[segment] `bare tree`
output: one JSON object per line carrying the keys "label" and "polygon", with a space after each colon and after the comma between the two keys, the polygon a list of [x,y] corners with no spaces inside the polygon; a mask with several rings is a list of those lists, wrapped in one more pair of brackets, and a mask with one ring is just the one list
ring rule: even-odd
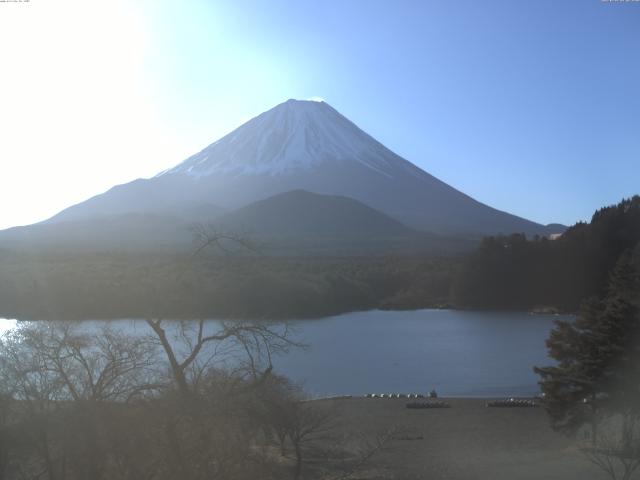
{"label": "bare tree", "polygon": [[[148,317],[146,321],[163,351],[169,364],[172,377],[179,392],[184,396],[192,392],[203,373],[214,366],[214,361],[222,357],[228,357],[231,350],[238,350],[243,353],[243,358],[239,363],[250,374],[254,381],[258,381],[270,374],[273,368],[272,359],[275,354],[285,353],[292,347],[301,345],[291,339],[290,330],[287,324],[273,325],[263,321],[226,321],[215,323],[207,323],[204,319],[168,322],[160,317]],[[248,251],[256,251],[250,240],[238,235],[221,232],[197,223],[192,229],[196,246],[192,258],[198,257],[208,249],[214,249],[225,252],[241,250]],[[207,295],[201,285],[199,295]],[[167,324],[173,331],[171,336],[167,330]],[[178,276],[183,277],[187,271],[182,271]],[[207,331],[207,326],[213,328]]]}
{"label": "bare tree", "polygon": [[36,477],[44,475],[51,480],[63,479],[72,474],[76,478],[101,478],[113,456],[106,435],[119,413],[112,406],[128,402],[135,396],[158,387],[149,383],[154,377],[154,358],[153,345],[149,345],[144,339],[128,337],[122,333],[104,327],[98,336],[84,334],[77,325],[63,322],[36,322],[22,325],[5,335],[0,345],[0,383],[5,394],[12,399],[11,414],[14,430],[20,433],[14,439],[16,445],[27,445],[21,468],[30,467],[22,473]]}
{"label": "bare tree", "polygon": [[[155,347],[142,337],[131,336],[105,326],[96,333],[84,333],[78,325],[68,322],[39,322],[25,325],[13,333],[13,342],[18,342],[31,353],[38,352],[34,358],[39,364],[30,366],[34,371],[47,372],[52,376],[49,382],[58,387],[56,400],[75,401],[125,401],[147,389],[157,388],[155,364],[156,356]],[[22,376],[28,377],[29,372],[22,370]]]}
{"label": "bare tree", "polygon": [[[337,480],[345,480],[357,474],[386,444],[396,432],[395,428],[376,436],[366,435],[358,435],[353,432],[346,432],[341,426],[340,401],[312,400],[306,399],[301,389],[282,377],[275,376],[259,390],[266,407],[265,421],[277,440],[281,456],[286,456],[289,445],[294,454],[293,478],[316,477]],[[305,465],[309,465],[313,462],[319,462],[322,466],[318,472],[305,471]]]}
{"label": "bare tree", "polygon": [[[216,359],[227,364],[234,354],[242,353],[244,357],[235,365],[245,369],[255,382],[271,374],[273,367],[272,359],[274,355],[284,353],[300,344],[291,338],[289,325],[274,325],[264,322],[225,321],[208,323],[203,319],[192,321],[175,321],[171,322],[160,319],[145,319],[155,335],[155,339],[163,351],[170,368],[171,375],[178,391],[185,396],[193,392],[204,372],[216,366]],[[212,331],[207,331],[207,326],[212,327]],[[167,326],[173,331],[168,331]]]}
{"label": "bare tree", "polygon": [[323,444],[330,442],[335,437],[337,417],[335,410],[326,405],[319,404],[315,402],[305,402],[299,401],[292,405],[290,420],[287,433],[293,447],[295,454],[294,480],[298,480],[301,476],[304,458],[304,455],[312,449],[322,448]]}
{"label": "bare tree", "polygon": [[640,419],[635,412],[627,412],[620,415],[614,415],[602,421],[598,437],[589,441],[586,445],[582,446],[581,450],[588,460],[608,474],[612,480],[629,480],[633,474],[640,466]]}
{"label": "bare tree", "polygon": [[[254,389],[269,378],[273,369],[273,357],[298,345],[291,337],[290,328],[285,324],[272,324],[262,321],[229,321],[209,322],[202,318],[188,321],[170,321],[159,316],[150,317],[145,320],[152,333],[151,338],[159,347],[166,361],[171,381],[177,394],[174,398],[166,395],[164,402],[157,404],[162,425],[163,449],[166,453],[164,463],[172,478],[216,478],[232,472],[236,474],[249,464],[250,445],[255,443],[256,426],[250,423],[251,416],[239,406],[246,400],[241,393]],[[194,230],[196,240],[199,244],[192,257],[193,261],[211,246],[228,254],[233,248],[251,249],[249,242],[237,236],[219,233],[198,225]],[[201,279],[195,274],[195,283],[199,297],[207,296]],[[225,390],[224,395],[217,395],[222,383],[233,384],[238,388]],[[190,273],[198,272],[196,266],[192,264]],[[187,270],[178,275],[184,278]]]}
{"label": "bare tree", "polygon": [[[203,480],[213,478],[227,479],[278,478],[283,469],[279,462],[272,462],[266,470],[260,470],[269,460],[256,454],[256,446],[264,441],[263,427],[267,422],[277,429],[280,445],[284,453],[285,441],[295,453],[295,478],[300,478],[305,458],[317,458],[327,450],[335,433],[335,411],[326,404],[305,401],[297,389],[277,393],[280,416],[261,395],[275,380],[273,358],[301,345],[294,340],[289,325],[259,321],[170,321],[157,314],[145,319],[151,331],[146,335],[127,335],[121,330],[103,328],[98,332],[70,322],[48,322],[23,324],[5,336],[0,343],[0,391],[9,401],[8,423],[18,434],[11,437],[11,451],[15,454],[16,478],[46,478],[50,480],[108,479],[127,480],[142,478]],[[202,249],[212,246],[228,250],[228,243],[238,241],[235,237],[213,233],[201,230]],[[190,271],[201,295],[206,295],[197,272]],[[5,465],[12,462],[0,452],[0,480]],[[156,299],[157,293],[150,290],[150,299]],[[267,412],[258,419],[255,411]],[[0,435],[6,433],[1,423]]]}
{"label": "bare tree", "polygon": [[259,253],[256,243],[244,235],[222,231],[213,226],[207,226],[201,223],[195,223],[191,228],[194,243],[196,247],[191,257],[196,257],[200,255],[207,249],[213,249],[227,254],[234,253],[247,253],[245,252]]}
{"label": "bare tree", "polygon": [[260,399],[264,407],[264,419],[265,427],[276,437],[281,457],[287,455],[287,448],[289,444],[294,454],[293,479],[301,478],[304,463],[308,457],[324,456],[329,447],[335,447],[338,437],[338,411],[333,404],[327,402],[309,401],[305,398],[302,389],[284,377],[274,376],[260,388]]}
{"label": "bare tree", "polygon": [[350,463],[345,462],[342,467],[340,473],[328,477],[327,480],[347,480],[360,472],[378,453],[384,449],[387,444],[398,432],[398,427],[393,427],[388,430],[378,435],[371,439],[361,436],[357,444],[356,451]]}

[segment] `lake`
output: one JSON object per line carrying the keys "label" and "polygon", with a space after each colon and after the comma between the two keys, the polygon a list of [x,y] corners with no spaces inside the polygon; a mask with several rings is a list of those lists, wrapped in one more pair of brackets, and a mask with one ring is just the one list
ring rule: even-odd
{"label": "lake", "polygon": [[[314,396],[404,392],[426,393],[434,387],[441,396],[528,396],[540,393],[532,367],[551,364],[544,345],[555,320],[573,318],[569,316],[555,316],[518,313],[441,310],[418,310],[413,311],[376,311],[356,312],[320,319],[293,321],[296,338],[309,346],[303,350],[297,350],[274,360],[276,370],[303,384],[307,392]],[[136,334],[148,331],[142,320],[116,320],[108,323]],[[14,320],[0,320],[0,333],[16,324]],[[103,321],[82,322],[88,328],[94,328]],[[212,328],[217,321],[211,320]]]}

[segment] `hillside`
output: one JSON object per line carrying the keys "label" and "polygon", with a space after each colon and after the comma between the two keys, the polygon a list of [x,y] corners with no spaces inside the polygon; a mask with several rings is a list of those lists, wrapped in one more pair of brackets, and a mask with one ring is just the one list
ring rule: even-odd
{"label": "hillside", "polygon": [[113,188],[84,202],[70,207],[51,218],[48,223],[94,219],[104,216],[131,213],[185,215],[193,218],[193,206],[211,204],[229,211],[275,195],[295,190],[352,198],[414,229],[447,235],[471,235],[522,232],[528,234],[541,234],[557,233],[557,227],[550,228],[492,208],[479,202],[441,181],[388,149],[326,103],[320,102],[289,100],[256,117],[176,166],[168,169],[149,179],[140,179]]}
{"label": "hillside", "polygon": [[485,308],[529,309],[539,307],[554,307],[562,310],[575,311],[583,300],[592,296],[602,296],[609,273],[622,253],[635,250],[640,259],[640,196],[636,196],[596,211],[589,223],[579,223],[570,228],[559,238],[555,240],[540,238],[529,240],[520,235],[489,237],[485,238],[479,248],[467,259],[456,278],[453,294],[455,304],[466,307]]}
{"label": "hillside", "polygon": [[276,195],[240,208],[217,219],[215,223],[232,230],[279,237],[310,238],[325,237],[367,240],[373,238],[413,237],[420,233],[405,226],[396,220],[357,201],[346,197],[331,195],[321,195],[301,190],[297,190]]}

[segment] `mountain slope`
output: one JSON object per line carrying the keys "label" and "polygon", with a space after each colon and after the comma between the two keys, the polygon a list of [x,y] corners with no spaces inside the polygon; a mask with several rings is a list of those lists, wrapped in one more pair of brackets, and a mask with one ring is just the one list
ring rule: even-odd
{"label": "mountain slope", "polygon": [[106,215],[96,218],[55,223],[42,223],[29,226],[11,228],[0,232],[0,247],[22,250],[82,252],[83,251],[156,252],[161,251],[165,252],[181,248],[192,248],[193,234],[191,228],[193,224],[179,217],[144,213]]}
{"label": "mountain slope", "polygon": [[84,219],[116,213],[164,213],[168,210],[190,212],[194,205],[213,204],[231,210],[280,193],[300,189],[315,193],[350,197],[392,217],[412,228],[446,234],[486,234],[518,232],[544,234],[552,233],[547,227],[489,207],[452,188],[389,150],[324,102],[290,100],[256,117],[175,167],[165,171],[152,178],[118,186],[101,195],[69,208],[52,218],[49,222]]}
{"label": "mountain slope", "polygon": [[[325,254],[336,255],[377,255],[383,253],[449,253],[469,250],[475,246],[476,240],[440,236],[410,229],[396,220],[357,201],[346,197],[323,195],[297,190],[267,198],[222,215],[215,209],[211,213],[204,207],[201,213],[209,218],[219,215],[204,225],[214,231],[239,235],[255,246],[262,253],[281,255]],[[175,216],[146,213],[132,213],[102,216],[98,218],[39,224],[0,231],[0,247],[26,251],[76,253],[87,252],[150,253],[191,253],[194,249],[194,222]],[[237,253],[251,253],[240,248]]]}
{"label": "mountain slope", "polygon": [[409,237],[419,234],[397,221],[355,200],[346,197],[315,194],[301,190],[297,190],[276,195],[240,208],[219,218],[216,223],[227,230],[244,231],[255,234],[282,237],[308,238],[329,237],[355,239]]}

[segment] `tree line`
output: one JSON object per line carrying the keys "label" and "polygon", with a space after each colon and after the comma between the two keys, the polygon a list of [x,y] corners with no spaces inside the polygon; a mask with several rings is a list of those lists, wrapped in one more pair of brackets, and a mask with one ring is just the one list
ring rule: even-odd
{"label": "tree line", "polygon": [[319,317],[357,310],[378,309],[403,309],[434,307],[447,304],[451,282],[458,260],[454,258],[422,256],[372,257],[273,257],[265,255],[204,252],[197,259],[187,256],[128,255],[119,253],[64,255],[46,252],[31,254],[0,251],[0,317],[30,319],[145,318],[151,306],[165,318],[268,318],[277,319]]}
{"label": "tree line", "polygon": [[589,223],[579,223],[569,229],[558,239],[537,238],[529,239],[519,234],[485,238],[479,248],[463,262],[452,286],[452,299],[459,306],[485,308],[564,310],[577,313],[574,320],[557,322],[546,343],[554,365],[533,367],[539,376],[544,404],[554,429],[578,437],[581,451],[613,480],[629,480],[640,467],[640,196],[635,196],[596,211]]}
{"label": "tree line", "polygon": [[602,296],[605,292],[608,276],[623,253],[640,243],[640,196],[635,196],[619,203],[596,211],[589,223],[579,223],[568,229],[560,238],[553,240],[543,237],[528,239],[523,235],[498,236],[485,238],[477,250],[464,261],[452,284],[452,303],[465,308],[529,310],[538,307],[554,307],[558,310],[576,312],[582,301],[593,296]]}
{"label": "tree line", "polygon": [[544,403],[550,415],[552,426],[557,430],[570,434],[582,432],[587,441],[583,442],[582,449],[589,459],[605,471],[613,480],[620,479],[627,480],[640,466],[640,243],[634,249],[623,251],[609,276],[603,294],[584,300],[575,321],[558,321],[547,342],[550,356],[557,362],[554,366],[535,367],[544,396]]}

